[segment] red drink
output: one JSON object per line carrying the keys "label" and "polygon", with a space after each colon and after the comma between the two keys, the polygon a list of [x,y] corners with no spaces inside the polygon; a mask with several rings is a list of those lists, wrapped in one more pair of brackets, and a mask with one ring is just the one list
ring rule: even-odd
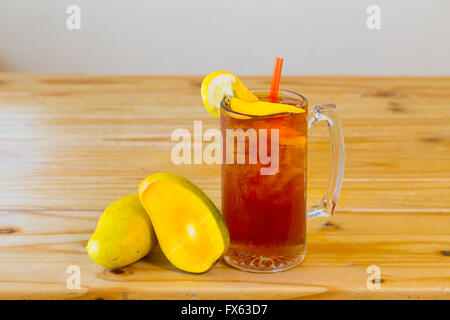
{"label": "red drink", "polygon": [[[224,140],[224,163],[222,167],[222,212],[230,233],[231,242],[229,251],[225,257],[226,262],[240,269],[259,272],[271,272],[285,270],[298,264],[303,260],[305,253],[306,219],[306,171],[307,149],[307,100],[295,93],[281,92],[278,103],[294,105],[306,111],[302,113],[284,113],[267,116],[245,116],[233,113],[223,104],[221,112],[221,127]],[[256,130],[267,129],[267,154],[274,156],[272,129],[278,129],[279,140],[278,159],[272,157],[271,161],[278,160],[278,170],[274,175],[263,175],[261,169],[269,166],[269,164],[263,164],[259,156],[255,164],[250,164],[250,138],[246,139],[245,148],[241,149],[245,156],[245,164],[239,164],[236,157],[233,163],[227,163],[226,155],[230,146],[226,142],[225,132],[230,129]],[[263,101],[268,101],[266,90],[254,93]],[[239,152],[236,138],[232,149],[236,156]],[[261,140],[258,135],[258,155],[260,155]]]}

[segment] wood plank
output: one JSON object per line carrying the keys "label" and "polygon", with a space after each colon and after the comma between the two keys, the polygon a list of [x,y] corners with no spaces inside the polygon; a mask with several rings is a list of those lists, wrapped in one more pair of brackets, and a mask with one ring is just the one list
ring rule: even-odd
{"label": "wood plank", "polygon": [[[216,204],[220,204],[220,167],[216,165],[173,165],[170,160],[170,151],[175,142],[170,141],[171,131],[181,127],[192,130],[194,120],[202,120],[204,129],[218,127],[219,123],[205,112],[199,93],[201,76],[169,77],[0,74],[0,298],[105,298],[124,299],[147,298],[191,299],[228,298],[316,299],[325,298],[450,299],[450,78],[316,77],[285,77],[281,87],[306,94],[311,105],[332,101],[337,103],[344,128],[346,147],[346,168],[342,194],[335,218],[330,221],[322,219],[312,220],[308,226],[308,257],[302,265],[287,272],[269,275],[243,273],[220,263],[206,274],[194,275],[179,272],[170,265],[158,249],[138,263],[115,272],[96,266],[87,256],[84,247],[103,209],[113,200],[135,191],[140,181],[149,174],[158,171],[172,171],[190,178],[203,188]],[[311,130],[309,142],[308,195],[311,201],[319,199],[325,187],[329,163],[327,130],[323,124]],[[67,267],[72,264],[80,266],[82,273],[82,290],[66,289]],[[382,281],[380,290],[368,290],[366,282],[369,265],[380,266]],[[268,87],[270,79],[266,77],[243,77],[248,87]]]}
{"label": "wood plank", "polygon": [[[356,298],[361,294],[370,297],[372,293],[366,286],[368,265],[377,265],[381,268],[382,288],[373,295],[392,298],[448,298],[450,294],[449,288],[444,285],[450,281],[449,265],[450,239],[448,228],[450,218],[449,214],[391,212],[381,213],[340,213],[331,224],[327,219],[317,219],[310,222],[308,234],[308,256],[302,266],[286,272],[271,275],[249,274],[232,269],[221,263],[210,272],[200,275],[188,274],[178,271],[167,262],[158,248],[141,262],[117,271],[105,270],[91,262],[84,249],[88,237],[96,222],[96,212],[59,211],[41,212],[18,211],[13,213],[1,212],[0,225],[15,224],[16,230],[6,235],[0,245],[0,291],[0,297],[10,297],[8,289],[13,289],[14,294],[31,298],[43,295],[43,287],[52,289],[44,292],[47,298],[120,298],[124,295],[130,298],[142,295],[147,298],[158,298],[161,294],[171,298],[236,298],[237,290],[246,290],[241,297],[274,298],[321,298],[336,297],[339,291],[339,298]],[[83,290],[74,291],[68,290],[65,285],[67,277],[66,269],[71,263],[81,267]]]}

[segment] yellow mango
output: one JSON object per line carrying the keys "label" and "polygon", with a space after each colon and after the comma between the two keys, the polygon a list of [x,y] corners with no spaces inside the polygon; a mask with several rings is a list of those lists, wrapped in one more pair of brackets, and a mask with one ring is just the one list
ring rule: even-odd
{"label": "yellow mango", "polygon": [[305,110],[292,105],[279,103],[274,103],[262,101],[252,102],[246,101],[233,97],[230,101],[230,109],[235,112],[242,114],[256,116],[263,116],[276,114],[288,112],[293,113],[301,113],[305,112]]}
{"label": "yellow mango", "polygon": [[220,213],[214,204],[202,190],[186,178],[170,173],[156,173],[143,180],[139,189],[139,197],[152,222],[161,250],[170,262],[176,267],[184,271],[195,273],[202,273],[207,271],[224,255],[228,248],[230,240],[228,230]]}
{"label": "yellow mango", "polygon": [[138,194],[133,194],[124,197],[116,201],[106,208],[99,220],[95,231],[89,240],[87,246],[89,256],[99,265],[110,268],[120,268],[132,264],[147,255],[156,244],[156,238],[149,217],[140,202]]}

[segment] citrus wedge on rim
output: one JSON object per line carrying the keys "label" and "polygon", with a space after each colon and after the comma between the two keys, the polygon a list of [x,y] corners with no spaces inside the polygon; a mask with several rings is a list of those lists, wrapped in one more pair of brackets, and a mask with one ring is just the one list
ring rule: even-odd
{"label": "citrus wedge on rim", "polygon": [[201,91],[203,102],[208,112],[215,117],[220,117],[220,105],[224,97],[228,97],[230,98],[235,97],[248,102],[256,102],[260,100],[245,87],[240,79],[228,71],[215,71],[204,78],[201,87]]}

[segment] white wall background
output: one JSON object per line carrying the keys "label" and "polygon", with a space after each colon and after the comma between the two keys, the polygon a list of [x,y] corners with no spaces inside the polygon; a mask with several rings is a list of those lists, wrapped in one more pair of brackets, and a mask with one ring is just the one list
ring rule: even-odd
{"label": "white wall background", "polygon": [[[0,0],[0,71],[59,73],[152,74],[204,74],[217,69],[229,70],[239,74],[271,74],[274,57],[278,55],[285,58],[284,75],[450,75],[450,0],[271,0],[229,0],[225,1],[197,0]],[[66,26],[67,8],[71,3],[81,7],[81,30],[68,30]],[[372,4],[381,6],[381,30],[370,30],[366,27],[367,7]]]}

